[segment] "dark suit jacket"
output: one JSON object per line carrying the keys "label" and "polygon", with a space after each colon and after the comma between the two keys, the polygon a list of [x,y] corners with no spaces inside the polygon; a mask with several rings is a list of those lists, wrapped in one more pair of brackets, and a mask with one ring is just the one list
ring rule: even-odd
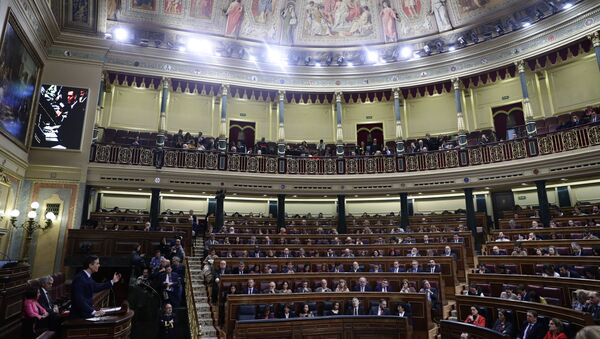
{"label": "dark suit jacket", "polygon": [[[405,268],[401,267],[399,267],[398,270],[398,272],[405,272]],[[390,272],[394,273],[395,268],[393,267],[389,269],[389,273]]]}
{"label": "dark suit jacket", "polygon": [[[378,315],[378,306],[374,306],[376,307],[372,307],[369,313],[369,315]],[[383,312],[383,315],[390,315],[390,313],[389,309],[385,309]]]}
{"label": "dark suit jacket", "polygon": [[[380,286],[378,285],[375,290],[377,292],[383,292],[382,290],[382,286]],[[393,288],[390,286],[387,287],[387,291],[388,293],[390,292],[394,292]]]}
{"label": "dark suit jacket", "polygon": [[[295,318],[297,317],[294,311],[290,311],[289,316],[289,318]],[[277,318],[284,319],[285,319],[285,315],[284,313],[280,313],[282,314]]]}
{"label": "dark suit jacket", "polygon": [[[367,286],[366,284],[364,292],[365,290],[365,292],[369,292],[373,290],[371,288],[368,284]],[[353,292],[354,291],[360,292],[360,287],[361,286],[357,285],[353,288]]]}
{"label": "dark suit jacket", "polygon": [[53,307],[54,305],[50,297],[49,292],[48,293],[47,298],[42,288],[40,286],[39,290],[39,294],[40,294],[38,301],[41,306],[49,313],[53,313]]}
{"label": "dark suit jacket", "polygon": [[[569,270],[570,276],[570,278],[581,278],[581,276],[578,272],[573,270]],[[561,277],[568,277],[567,274],[561,274]]]}
{"label": "dark suit jacket", "polygon": [[[542,339],[544,338],[547,331],[547,328],[538,320],[529,331],[526,339]],[[522,329],[518,337],[523,339],[524,333],[527,327],[528,323],[526,322],[525,321],[521,327]]]}
{"label": "dark suit jacket", "polygon": [[[233,269],[232,274],[240,274],[240,269],[237,267]],[[244,268],[243,270],[243,274],[248,274],[248,269]]]}
{"label": "dark suit jacket", "polygon": [[70,312],[71,317],[82,318],[88,318],[92,317],[92,312],[94,311],[93,298],[94,293],[111,288],[113,284],[109,281],[104,283],[96,283],[92,278],[87,276],[86,272],[81,271],[73,279],[71,287],[71,298],[72,304]]}
{"label": "dark suit jacket", "polygon": [[[354,315],[354,309],[351,304],[346,310],[346,315]],[[361,306],[359,306],[358,311],[359,315],[364,315],[366,314],[364,308]]]}
{"label": "dark suit jacket", "polygon": [[[260,292],[258,288],[257,287],[253,287],[252,293],[250,294],[259,294]],[[248,293],[249,289],[247,287],[242,290],[242,294],[246,294],[246,295],[250,293]]]}

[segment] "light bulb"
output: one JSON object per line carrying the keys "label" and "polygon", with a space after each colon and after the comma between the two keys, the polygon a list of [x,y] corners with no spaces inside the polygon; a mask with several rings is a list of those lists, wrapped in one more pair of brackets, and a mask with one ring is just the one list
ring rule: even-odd
{"label": "light bulb", "polygon": [[39,203],[34,201],[34,202],[31,203],[31,208],[35,210],[36,209],[38,209],[40,205]]}
{"label": "light bulb", "polygon": [[46,216],[46,220],[56,221],[56,217],[54,213],[52,212],[48,212],[47,214],[46,212],[45,218]]}
{"label": "light bulb", "polygon": [[0,210],[0,218],[4,217],[5,215],[5,214],[4,210]]}
{"label": "light bulb", "polygon": [[10,216],[14,218],[15,218],[19,217],[20,213],[20,211],[16,209],[14,209],[10,212]]}
{"label": "light bulb", "polygon": [[27,215],[28,218],[31,219],[35,219],[37,216],[37,212],[35,211],[29,211]]}

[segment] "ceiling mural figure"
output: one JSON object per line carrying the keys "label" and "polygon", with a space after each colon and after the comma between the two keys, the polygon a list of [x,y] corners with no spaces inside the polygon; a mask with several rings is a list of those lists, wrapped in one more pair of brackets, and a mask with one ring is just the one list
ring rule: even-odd
{"label": "ceiling mural figure", "polygon": [[298,24],[298,18],[296,12],[296,7],[295,1],[288,1],[285,6],[285,8],[281,11],[282,23],[282,32],[281,37],[280,44],[285,45],[294,45],[294,36],[296,28]]}
{"label": "ceiling mural figure", "polygon": [[399,16],[397,12],[391,7],[389,0],[383,0],[382,3],[382,8],[380,14],[382,21],[383,26],[384,38],[386,43],[391,42],[396,42],[398,39],[396,25],[396,21],[399,20]]}
{"label": "ceiling mural figure", "polygon": [[156,11],[157,9],[157,0],[130,0],[131,2],[131,8],[135,10],[152,11]]}
{"label": "ceiling mural figure", "polygon": [[118,13],[121,9],[121,0],[107,0],[107,19],[110,20],[117,20],[117,15]]}
{"label": "ceiling mural figure", "polygon": [[431,8],[430,15],[434,16],[438,26],[439,32],[444,32],[453,29],[448,13],[446,6],[446,0],[431,0]]}
{"label": "ceiling mural figure", "polygon": [[272,43],[278,43],[280,40],[280,33],[282,29],[283,14],[281,14],[284,5],[284,0],[248,0],[249,9],[245,11],[243,21],[241,25],[239,37]]}
{"label": "ceiling mural figure", "polygon": [[406,15],[410,18],[413,18],[418,17],[421,11],[422,7],[421,1],[419,0],[402,0],[402,9]]}
{"label": "ceiling mural figure", "polygon": [[230,36],[236,37],[238,36],[241,25],[243,19],[244,9],[243,5],[241,4],[241,0],[233,0],[225,12],[225,15],[227,18],[225,30],[225,35]]}
{"label": "ceiling mural figure", "polygon": [[163,11],[165,14],[174,15],[182,15],[183,13],[183,1],[181,0],[164,0],[164,7]]}
{"label": "ceiling mural figure", "polygon": [[194,18],[211,18],[213,12],[213,8],[214,0],[191,0],[190,9],[190,16]]}

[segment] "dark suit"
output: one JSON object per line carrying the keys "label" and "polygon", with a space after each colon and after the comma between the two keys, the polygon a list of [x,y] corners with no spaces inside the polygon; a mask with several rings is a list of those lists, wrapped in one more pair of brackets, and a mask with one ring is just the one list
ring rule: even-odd
{"label": "dark suit", "polygon": [[39,290],[40,297],[39,297],[38,301],[40,304],[49,314],[53,313],[53,309],[54,305],[52,301],[48,292],[44,292],[44,289],[40,287]]}
{"label": "dark suit", "polygon": [[240,270],[237,266],[235,269],[234,267],[232,274],[239,274],[237,275],[242,274],[248,274],[248,270],[243,268],[242,273],[240,273]]}
{"label": "dark suit", "polygon": [[[376,288],[376,292],[384,292],[382,286],[377,286]],[[386,292],[394,292],[393,288],[391,286],[387,286],[386,288]]]}
{"label": "dark suit", "polygon": [[[369,313],[369,315],[373,315],[377,316],[379,311],[379,307],[378,306],[376,307],[372,307]],[[383,314],[381,315],[386,315],[384,316],[390,315],[390,311],[387,308],[383,310]]]}
{"label": "dark suit", "polygon": [[258,294],[260,293],[258,289],[259,288],[253,287],[251,291],[247,287],[242,290],[242,294],[247,294],[245,295],[252,294]]}
{"label": "dark suit", "polygon": [[[355,315],[354,312],[354,307],[351,306],[346,309],[346,315]],[[361,306],[359,306],[357,312],[358,310],[358,315],[364,315],[366,314],[363,307]]]}
{"label": "dark suit", "polygon": [[[424,272],[429,273],[440,273],[441,271],[440,267],[437,265],[433,266],[428,266],[424,271]],[[433,267],[433,272],[432,270]]]}
{"label": "dark suit", "polygon": [[[296,318],[296,316],[295,312],[291,311],[290,312],[288,315],[287,319],[292,318]],[[286,319],[286,317],[285,313],[282,313],[280,317],[278,318],[285,319]]]}
{"label": "dark suit", "polygon": [[576,278],[581,278],[581,276],[577,271],[571,270],[567,270],[569,271],[565,274],[561,274],[561,277]]}
{"label": "dark suit", "polygon": [[93,304],[93,297],[94,293],[111,288],[113,284],[109,281],[104,283],[97,283],[84,271],[80,271],[73,279],[71,287],[71,298],[72,304],[70,312],[71,317],[80,318],[88,318],[92,317],[92,312],[94,311]]}
{"label": "dark suit", "polygon": [[419,267],[415,269],[412,266],[405,272],[410,273],[414,273],[423,272],[422,268],[420,267]]}
{"label": "dark suit", "polygon": [[528,322],[524,322],[521,328],[523,328],[522,329],[518,337],[522,339],[542,339],[544,338],[547,331],[547,328],[539,321],[536,322],[536,323],[531,326],[529,330],[525,333],[529,324]]}
{"label": "dark suit", "polygon": [[389,271],[393,273],[406,272],[404,271],[406,270],[402,267],[398,267],[397,269],[398,271],[396,272],[396,268],[392,267]]}
{"label": "dark suit", "polygon": [[[372,290],[370,286],[368,285],[367,284],[364,288],[364,292],[371,292]],[[361,287],[358,285],[356,285],[353,289],[353,291],[359,292],[361,291]]]}

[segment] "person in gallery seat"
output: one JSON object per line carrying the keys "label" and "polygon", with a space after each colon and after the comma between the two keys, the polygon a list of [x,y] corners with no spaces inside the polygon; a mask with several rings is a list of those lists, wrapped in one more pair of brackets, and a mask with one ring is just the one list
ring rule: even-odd
{"label": "person in gallery seat", "polygon": [[507,335],[512,337],[513,333],[513,326],[509,319],[508,315],[508,311],[502,309],[498,311],[498,317],[492,328],[495,331],[502,334]]}
{"label": "person in gallery seat", "polygon": [[365,311],[363,307],[361,305],[359,299],[355,297],[356,298],[353,298],[351,303],[346,310],[346,315],[352,315],[356,316],[361,315],[365,315]]}
{"label": "person in gallery seat", "polygon": [[471,314],[466,318],[464,322],[467,323],[475,325],[475,326],[484,327],[486,326],[486,321],[485,317],[480,314],[479,315],[479,311],[476,306],[471,306]]}
{"label": "person in gallery seat", "polygon": [[105,313],[100,310],[98,311],[94,310],[93,303],[93,294],[103,290],[112,288],[112,286],[120,281],[121,277],[120,273],[114,273],[112,280],[104,283],[97,283],[91,278],[92,274],[98,272],[100,265],[99,258],[94,255],[87,257],[84,262],[84,269],[75,276],[71,285],[71,296],[72,304],[70,312],[70,316],[76,318],[90,318],[94,316],[101,316]]}
{"label": "person in gallery seat", "polygon": [[369,315],[384,316],[390,315],[390,311],[387,306],[387,302],[385,299],[381,299],[378,306],[371,308]]}
{"label": "person in gallery seat", "polygon": [[538,321],[538,316],[537,312],[533,310],[527,311],[526,321],[521,326],[522,330],[517,337],[517,339],[543,339],[546,333],[545,328],[542,323]]}
{"label": "person in gallery seat", "polygon": [[370,286],[369,286],[366,278],[365,277],[361,277],[360,276],[358,285],[356,285],[353,289],[353,291],[358,292],[371,292],[372,290]]}

